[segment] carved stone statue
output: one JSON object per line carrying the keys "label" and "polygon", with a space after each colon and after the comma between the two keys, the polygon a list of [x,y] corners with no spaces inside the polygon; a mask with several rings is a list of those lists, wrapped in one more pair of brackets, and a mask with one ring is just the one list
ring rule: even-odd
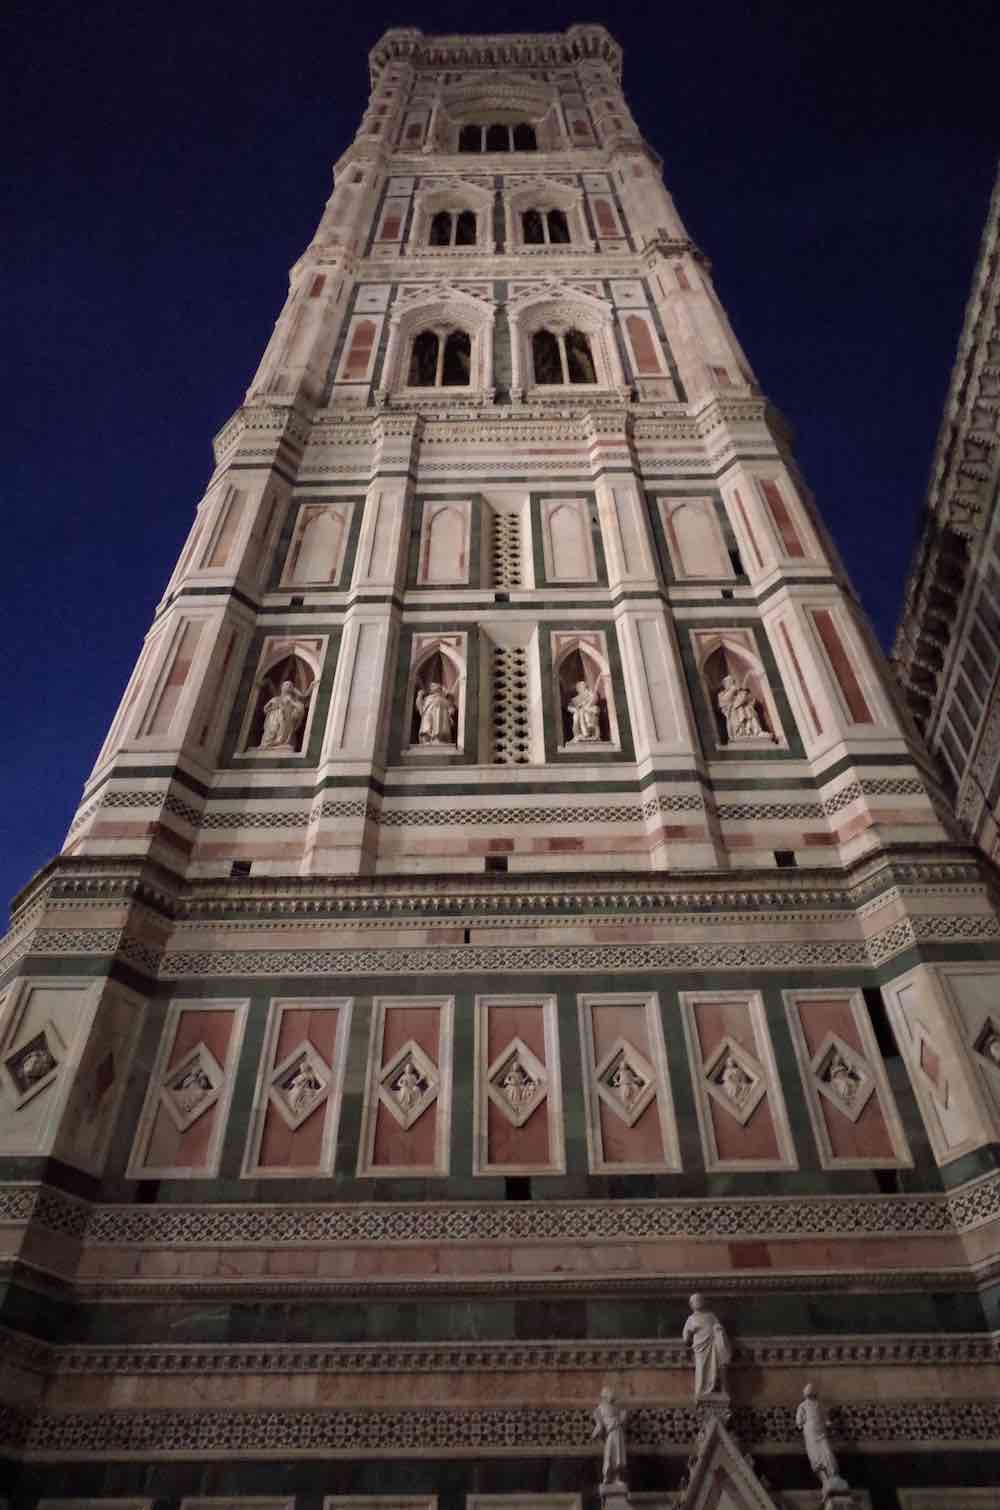
{"label": "carved stone statue", "polygon": [[47,1048],[41,1047],[31,1049],[21,1060],[17,1068],[18,1077],[27,1088],[39,1081],[55,1067],[55,1061]]}
{"label": "carved stone statue", "polygon": [[995,1064],[1000,1065],[1000,1036],[994,1034],[988,1041],[986,1047],[986,1052],[989,1057]]}
{"label": "carved stone statue", "polygon": [[302,1061],[298,1066],[285,1091],[287,1101],[290,1108],[295,1114],[302,1111],[322,1089],[322,1085],[306,1061]]}
{"label": "carved stone statue", "polygon": [[418,689],[415,700],[416,711],[420,718],[419,741],[423,744],[450,744],[454,742],[453,726],[456,710],[451,696],[439,682],[431,682],[426,690]]}
{"label": "carved stone statue", "polygon": [[594,1426],[591,1439],[604,1438],[604,1448],[602,1476],[602,1484],[624,1483],[627,1464],[625,1432],[627,1412],[616,1404],[611,1387],[606,1386],[601,1389],[599,1401],[593,1412]]}
{"label": "carved stone statue", "polygon": [[810,1383],[804,1387],[802,1401],[797,1407],[795,1420],[797,1428],[802,1431],[810,1465],[821,1481],[824,1498],[831,1494],[848,1491],[848,1485],[840,1475],[837,1460],[828,1439],[826,1414],[816,1394],[814,1386]]}
{"label": "carved stone statue", "polygon": [[761,722],[752,689],[729,673],[723,680],[717,698],[718,706],[726,721],[727,738],[730,743],[748,739],[766,737],[767,733]]}
{"label": "carved stone statue", "polygon": [[194,1110],[212,1090],[211,1081],[200,1065],[194,1065],[187,1070],[172,1088],[174,1099],[178,1107],[185,1114]]}
{"label": "carved stone statue", "polygon": [[533,1097],[536,1089],[536,1083],[520,1063],[515,1063],[509,1068],[502,1082],[502,1089],[508,1101],[513,1105],[520,1105],[525,1103]]}
{"label": "carved stone statue", "polygon": [[619,1067],[613,1076],[611,1082],[612,1087],[617,1091],[624,1106],[629,1107],[634,1103],[644,1088],[645,1082],[633,1069],[627,1060],[623,1059]]}
{"label": "carved stone statue", "polygon": [[592,688],[583,680],[576,682],[576,695],[569,701],[567,706],[572,718],[572,735],[570,743],[593,742],[601,740],[600,717],[601,700],[597,687]]}
{"label": "carved stone statue", "polygon": [[726,1373],[731,1357],[731,1347],[727,1334],[715,1314],[704,1308],[703,1297],[697,1293],[690,1297],[691,1314],[684,1325],[682,1340],[692,1348],[695,1372],[694,1395],[696,1401],[703,1399],[726,1394]]}
{"label": "carved stone statue", "polygon": [[259,749],[284,749],[293,747],[294,738],[304,718],[312,688],[301,694],[291,681],[283,681],[280,686],[279,693],[268,701],[264,706],[265,719]]}

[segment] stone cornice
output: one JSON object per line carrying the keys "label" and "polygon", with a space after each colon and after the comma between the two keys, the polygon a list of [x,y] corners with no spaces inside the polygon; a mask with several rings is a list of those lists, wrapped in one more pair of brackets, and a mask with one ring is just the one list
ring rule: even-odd
{"label": "stone cornice", "polygon": [[621,79],[622,49],[607,30],[599,24],[572,25],[564,32],[425,35],[419,28],[390,28],[368,53],[373,87],[384,69],[394,61],[401,61],[417,69],[533,68],[571,65],[588,60],[599,60],[608,64],[617,80]]}

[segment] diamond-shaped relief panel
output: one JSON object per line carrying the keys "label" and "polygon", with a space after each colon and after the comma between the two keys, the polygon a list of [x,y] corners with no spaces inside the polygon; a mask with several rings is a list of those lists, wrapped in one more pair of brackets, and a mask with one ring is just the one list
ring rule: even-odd
{"label": "diamond-shaped relief panel", "polygon": [[437,1067],[416,1041],[411,1039],[397,1051],[383,1067],[379,1076],[378,1096],[381,1103],[405,1131],[413,1126],[438,1096],[439,1076]]}
{"label": "diamond-shaped relief panel", "polygon": [[925,1080],[941,1105],[947,1109],[949,1098],[949,1087],[941,1057],[933,1041],[922,1024],[918,1023],[916,1027],[915,1036],[917,1044],[917,1060],[918,1066]]}
{"label": "diamond-shaped relief panel", "polygon": [[63,1042],[51,1021],[47,1021],[33,1036],[4,1058],[4,1065],[14,1092],[15,1106],[19,1108],[52,1083],[57,1076],[64,1053]]}
{"label": "diamond-shaped relief panel", "polygon": [[200,1042],[165,1076],[160,1093],[161,1101],[179,1131],[184,1132],[218,1100],[225,1078],[223,1070],[206,1044]]}
{"label": "diamond-shaped relief panel", "polygon": [[268,1092],[271,1103],[289,1128],[295,1131],[327,1099],[330,1083],[330,1069],[311,1043],[304,1039],[273,1071]]}
{"label": "diamond-shaped relief panel", "polygon": [[734,1039],[727,1036],[718,1046],[704,1066],[705,1083],[710,1096],[741,1125],[746,1125],[767,1090],[766,1077],[757,1059]]}
{"label": "diamond-shaped relief panel", "polygon": [[547,1095],[548,1079],[545,1068],[537,1057],[519,1037],[515,1037],[496,1058],[487,1073],[487,1089],[490,1099],[513,1126],[520,1127],[529,1119]]}
{"label": "diamond-shaped relief panel", "polygon": [[973,1042],[974,1049],[987,1063],[996,1069],[1000,1071],[1000,1027],[998,1021],[991,1016],[987,1016]]}
{"label": "diamond-shaped relief panel", "polygon": [[655,1073],[650,1064],[634,1045],[620,1037],[596,1067],[595,1075],[598,1094],[601,1100],[630,1127],[634,1125],[656,1094]]}
{"label": "diamond-shaped relief panel", "polygon": [[875,1081],[867,1061],[838,1035],[828,1032],[812,1060],[810,1065],[818,1091],[851,1122],[856,1122],[875,1090]]}

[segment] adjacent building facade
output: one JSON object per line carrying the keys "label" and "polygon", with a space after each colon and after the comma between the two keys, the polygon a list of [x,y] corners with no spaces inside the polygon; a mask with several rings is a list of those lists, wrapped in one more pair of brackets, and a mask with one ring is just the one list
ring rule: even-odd
{"label": "adjacent building facade", "polygon": [[964,828],[993,860],[1000,858],[1000,539],[1000,445],[1000,177],[992,197],[932,467],[929,492],[892,657],[917,722],[937,760]]}
{"label": "adjacent building facade", "polygon": [[981,856],[960,838],[785,441],[622,93],[620,49],[599,25],[560,34],[444,37],[393,29],[372,49],[370,101],[245,400],[215,440],[215,467],[62,851],[19,896],[0,958],[0,1223],[4,1260],[3,1438],[11,1504],[221,1510],[571,1510],[597,1501],[722,1510],[854,1505],[855,1510],[981,1510],[1000,1494],[997,1264],[1000,1260],[1000,933]]}

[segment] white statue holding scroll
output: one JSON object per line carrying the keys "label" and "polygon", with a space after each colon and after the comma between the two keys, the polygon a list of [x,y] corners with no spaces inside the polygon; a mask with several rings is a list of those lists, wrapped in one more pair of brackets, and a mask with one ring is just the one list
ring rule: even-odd
{"label": "white statue holding scroll", "polygon": [[848,1491],[848,1485],[840,1475],[837,1460],[829,1441],[826,1414],[813,1385],[808,1382],[803,1391],[803,1399],[797,1408],[795,1420],[797,1428],[803,1433],[804,1442],[811,1467],[821,1481],[824,1498],[830,1494]]}
{"label": "white statue holding scroll", "polygon": [[305,713],[312,687],[300,693],[292,681],[281,682],[278,694],[267,702],[264,707],[265,719],[259,749],[282,749],[291,748],[296,734],[305,717]]}
{"label": "white statue holding scroll", "polygon": [[603,1437],[604,1445],[602,1484],[624,1483],[627,1463],[625,1432],[627,1412],[617,1405],[611,1387],[605,1386],[601,1389],[599,1401],[593,1412],[594,1427],[592,1433],[592,1439]]}
{"label": "white statue holding scroll", "polygon": [[577,681],[575,696],[569,700],[567,705],[572,721],[572,730],[571,743],[593,742],[601,740],[600,717],[601,701],[598,686],[590,687],[585,680]]}
{"label": "white statue holding scroll", "polygon": [[716,1315],[704,1307],[703,1297],[696,1293],[690,1297],[691,1314],[684,1325],[682,1339],[692,1349],[695,1372],[694,1395],[696,1400],[726,1394],[726,1371],[731,1359],[731,1346],[725,1330]]}
{"label": "white statue holding scroll", "polygon": [[417,713],[420,719],[419,740],[421,744],[449,744],[454,742],[453,727],[455,708],[452,699],[441,683],[431,682],[426,689],[418,689],[415,701]]}
{"label": "white statue holding scroll", "polygon": [[751,688],[732,674],[728,674],[723,681],[717,697],[718,706],[725,719],[728,742],[765,737],[767,732],[762,725]]}

